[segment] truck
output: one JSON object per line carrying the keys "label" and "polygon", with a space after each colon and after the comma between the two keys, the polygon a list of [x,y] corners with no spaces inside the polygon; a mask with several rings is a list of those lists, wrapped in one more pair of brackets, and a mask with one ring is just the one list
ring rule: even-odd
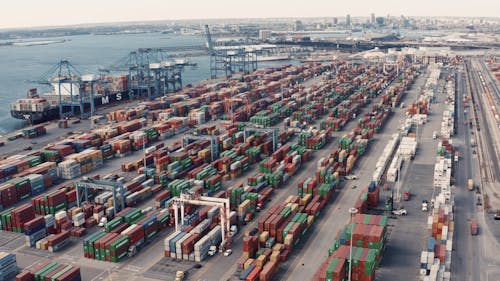
{"label": "truck", "polygon": [[244,217],[244,224],[246,224],[251,221],[254,217],[254,213],[252,212],[247,212]]}
{"label": "truck", "polygon": [[432,138],[435,139],[438,137],[437,132],[438,131],[433,131],[433,133]]}
{"label": "truck", "polygon": [[474,184],[472,179],[468,179],[467,184],[467,186],[468,190],[473,191],[474,189]]}
{"label": "truck", "polygon": [[422,210],[423,212],[427,212],[428,210],[428,202],[427,200],[423,200],[422,205]]}
{"label": "truck", "polygon": [[401,209],[393,210],[392,213],[393,215],[402,216],[406,216],[407,214],[407,210],[402,208]]}
{"label": "truck", "polygon": [[103,227],[107,224],[108,220],[106,217],[102,217],[101,220],[100,220],[98,225],[99,227]]}
{"label": "truck", "polygon": [[471,137],[470,142],[471,147],[474,147],[475,145],[475,141],[473,137]]}
{"label": "truck", "polygon": [[208,253],[209,256],[214,256],[217,252],[217,246],[213,245],[211,246],[210,247]]}
{"label": "truck", "polygon": [[187,272],[181,271],[177,271],[175,275],[175,281],[183,281],[185,278],[187,274],[185,273]]}
{"label": "truck", "polygon": [[470,221],[470,225],[471,235],[474,236],[478,234],[478,228],[477,221],[476,219],[473,219]]}
{"label": "truck", "polygon": [[270,201],[270,197],[273,192],[273,188],[270,187],[266,187],[264,188],[258,192],[259,194],[257,202],[256,210],[259,211],[265,208],[266,201]]}
{"label": "truck", "polygon": [[238,231],[238,227],[235,225],[231,225],[230,228],[229,236],[232,237],[236,235]]}
{"label": "truck", "polygon": [[409,201],[410,199],[410,190],[408,187],[404,189],[404,201]]}

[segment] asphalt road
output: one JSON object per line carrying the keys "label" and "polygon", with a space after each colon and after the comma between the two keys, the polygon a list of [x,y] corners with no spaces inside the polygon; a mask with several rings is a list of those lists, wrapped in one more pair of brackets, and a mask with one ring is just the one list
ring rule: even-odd
{"label": "asphalt road", "polygon": [[456,188],[455,199],[455,230],[453,236],[452,269],[451,271],[453,280],[479,280],[478,272],[478,268],[477,259],[470,259],[476,255],[477,243],[470,234],[470,219],[476,216],[476,209],[474,200],[475,194],[467,189],[467,181],[470,177],[476,182],[481,179],[474,172],[475,166],[473,162],[478,160],[472,153],[470,144],[471,134],[469,127],[464,125],[465,117],[462,97],[466,90],[463,72],[460,72],[457,76],[457,118],[456,125],[457,129],[454,141],[454,145],[461,153],[461,158],[455,168],[455,184]]}

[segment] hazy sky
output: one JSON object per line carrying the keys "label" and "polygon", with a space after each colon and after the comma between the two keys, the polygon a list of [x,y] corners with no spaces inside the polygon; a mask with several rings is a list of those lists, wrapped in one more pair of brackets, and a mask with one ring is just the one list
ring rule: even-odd
{"label": "hazy sky", "polygon": [[0,28],[40,26],[104,22],[183,19],[210,18],[300,17],[306,17],[343,16],[348,13],[354,16],[368,16],[371,12],[380,15],[435,16],[498,16],[500,9],[500,0],[345,0],[200,0],[63,0],[2,0],[0,6]]}

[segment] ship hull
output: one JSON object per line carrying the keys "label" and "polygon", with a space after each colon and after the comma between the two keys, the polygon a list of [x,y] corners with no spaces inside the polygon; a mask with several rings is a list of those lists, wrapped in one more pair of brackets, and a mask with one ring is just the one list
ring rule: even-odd
{"label": "ship hull", "polygon": [[[25,120],[30,120],[32,124],[37,124],[53,120],[60,119],[61,117],[59,113],[59,106],[55,106],[41,112],[29,111],[21,111],[11,110],[11,115],[13,118]],[[97,108],[101,107],[105,105],[112,105],[120,102],[130,100],[129,92],[125,91],[122,92],[111,94],[104,96],[95,97],[94,100],[95,107]],[[62,108],[63,114],[71,113],[72,109],[70,105],[64,105]],[[79,106],[73,106],[73,112],[75,115],[79,115],[81,110]],[[87,102],[84,106],[84,112],[90,112],[90,104]]]}

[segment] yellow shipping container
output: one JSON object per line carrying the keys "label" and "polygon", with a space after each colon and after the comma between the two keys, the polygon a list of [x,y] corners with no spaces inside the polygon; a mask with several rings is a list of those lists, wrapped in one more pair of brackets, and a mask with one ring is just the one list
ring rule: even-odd
{"label": "yellow shipping container", "polygon": [[301,197],[300,204],[300,205],[304,206],[308,204],[307,203],[311,200],[312,196],[312,194],[306,194],[302,199]]}
{"label": "yellow shipping container", "polygon": [[260,255],[255,261],[255,265],[261,267],[263,267],[267,260],[267,257],[264,255]]}
{"label": "yellow shipping container", "polygon": [[290,205],[292,213],[296,213],[297,212],[299,208],[299,204],[295,203],[293,203],[292,205],[291,203],[291,207]]}
{"label": "yellow shipping container", "polygon": [[270,261],[272,262],[276,262],[279,261],[280,253],[280,252],[275,251],[273,252],[272,253],[270,257]]}
{"label": "yellow shipping container", "polygon": [[243,201],[238,207],[238,211],[241,212],[242,212],[249,208],[251,202],[247,199]]}
{"label": "yellow shipping container", "polygon": [[269,238],[269,232],[267,231],[262,232],[259,236],[259,241],[263,243],[267,241]]}
{"label": "yellow shipping container", "polygon": [[451,233],[449,232],[453,233],[454,231],[454,221],[450,221],[448,227],[448,232]]}
{"label": "yellow shipping container", "polygon": [[315,218],[313,215],[309,215],[307,219],[307,226],[310,227],[314,221],[314,217]]}
{"label": "yellow shipping container", "polygon": [[140,189],[140,194],[143,195],[149,193],[147,192],[151,192],[151,187],[147,187],[143,188],[141,191]]}
{"label": "yellow shipping container", "polygon": [[272,248],[273,252],[276,251],[281,252],[283,250],[284,246],[284,245],[280,243],[276,243]]}
{"label": "yellow shipping container", "polygon": [[40,244],[40,248],[43,250],[47,250],[48,248],[48,243],[47,239],[43,239],[41,243]]}
{"label": "yellow shipping container", "polygon": [[284,243],[286,245],[292,245],[293,243],[293,238],[292,234],[288,234],[285,236]]}
{"label": "yellow shipping container", "polygon": [[[335,162],[334,158],[329,158],[329,165],[332,166],[333,166],[333,165]],[[336,172],[337,174],[339,173],[337,172]]]}
{"label": "yellow shipping container", "polygon": [[247,268],[254,263],[254,259],[249,258],[249,259],[246,260],[243,267],[244,267],[245,270]]}
{"label": "yellow shipping container", "polygon": [[71,215],[74,216],[77,214],[82,212],[82,208],[78,207],[73,209],[72,208]]}
{"label": "yellow shipping container", "polygon": [[290,195],[290,197],[289,195],[285,201],[285,203],[291,203],[292,202],[294,197],[296,197],[294,195]]}
{"label": "yellow shipping container", "polygon": [[344,158],[347,154],[348,153],[344,150],[341,150],[339,154],[339,158]]}

